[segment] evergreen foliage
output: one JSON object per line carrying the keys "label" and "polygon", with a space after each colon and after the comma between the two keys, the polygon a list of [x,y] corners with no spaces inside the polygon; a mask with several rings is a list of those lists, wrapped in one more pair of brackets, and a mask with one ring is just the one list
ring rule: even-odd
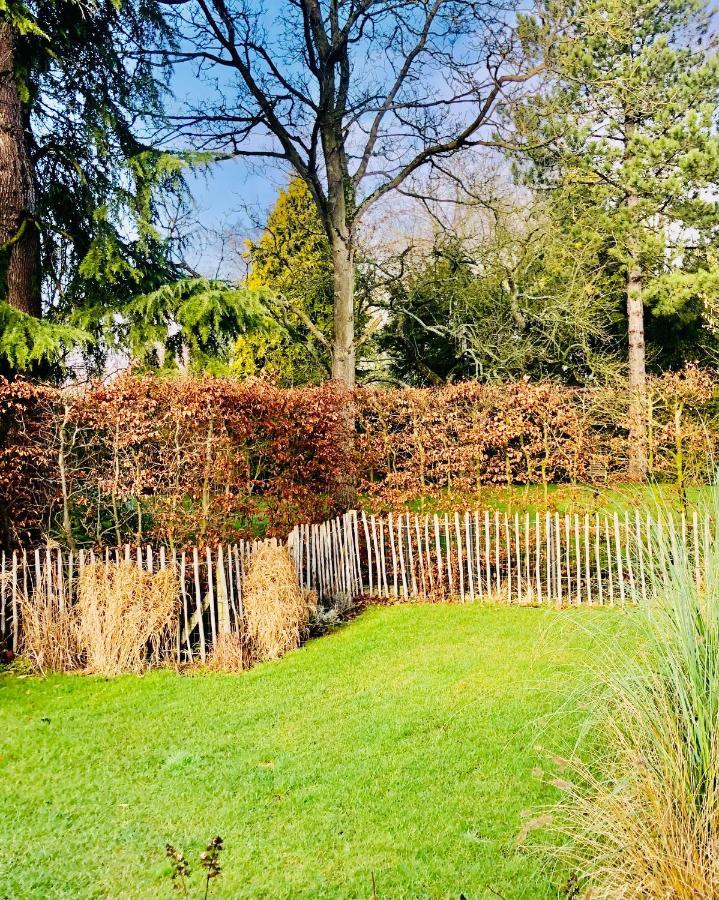
{"label": "evergreen foliage", "polygon": [[6,303],[0,302],[0,375],[7,376],[18,371],[52,371],[60,355],[67,353],[72,347],[89,343],[91,336],[82,329],[68,325],[42,321],[15,309]]}
{"label": "evergreen foliage", "polygon": [[164,285],[152,292],[135,297],[125,307],[122,323],[115,326],[119,346],[128,348],[134,358],[166,368],[172,368],[178,365],[200,371],[224,372],[234,343],[249,332],[262,333],[273,326],[263,303],[266,293],[261,290],[232,286],[223,281],[200,278],[186,278]]}
{"label": "evergreen foliage", "polygon": [[16,70],[14,74],[28,123],[26,130],[37,193],[37,226],[40,236],[44,322],[28,323],[13,315],[14,329],[0,339],[0,354],[8,367],[23,370],[39,359],[61,358],[69,343],[93,338],[95,360],[100,365],[108,348],[106,325],[133,311],[132,296],[149,293],[184,275],[174,234],[163,227],[167,211],[187,201],[182,170],[209,158],[203,154],[173,155],[154,148],[143,136],[162,111],[165,86],[157,80],[151,59],[138,51],[147,46],[167,46],[172,39],[157,0],[102,0],[88,5],[77,0],[34,0],[26,4],[3,0],[3,11],[14,27]]}
{"label": "evergreen foliage", "polygon": [[650,363],[657,369],[716,356],[716,339],[710,313],[716,307],[719,270],[717,262],[719,208],[713,189],[719,174],[719,138],[716,130],[719,108],[719,69],[709,7],[701,0],[574,0],[569,9],[570,26],[552,59],[549,89],[543,97],[525,106],[517,118],[517,128],[536,145],[523,172],[528,185],[550,192],[567,241],[595,256],[595,267],[605,271],[605,288],[613,298],[614,314],[626,340],[626,296],[628,272],[634,266],[643,296]]}
{"label": "evergreen foliage", "polygon": [[317,212],[316,206],[305,183],[295,175],[279,193],[258,240],[248,242],[246,256],[250,266],[247,283],[251,290],[265,289],[266,301],[275,323],[271,328],[239,338],[234,348],[232,369],[235,373],[245,375],[265,374],[287,385],[319,382],[327,378],[330,370],[330,356],[328,348],[308,326],[308,319],[327,342],[332,334],[333,304],[332,265],[328,239]]}

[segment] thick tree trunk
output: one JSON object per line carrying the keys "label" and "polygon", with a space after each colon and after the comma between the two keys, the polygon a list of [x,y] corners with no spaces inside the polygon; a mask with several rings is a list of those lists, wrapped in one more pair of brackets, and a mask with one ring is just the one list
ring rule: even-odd
{"label": "thick tree trunk", "polygon": [[332,347],[332,377],[350,390],[354,388],[355,382],[354,286],[354,254],[349,235],[335,233],[332,244],[334,304],[334,325]]}
{"label": "thick tree trunk", "polygon": [[334,122],[322,131],[322,140],[327,176],[327,204],[325,224],[332,252],[334,308],[333,333],[331,352],[332,360],[332,378],[349,390],[355,387],[354,274],[354,247],[350,207],[348,203],[348,179],[343,151],[343,135]]}
{"label": "thick tree trunk", "polygon": [[36,202],[33,170],[28,145],[25,115],[14,76],[14,34],[10,25],[0,23],[0,298],[22,312],[39,317],[41,312],[39,277],[39,236],[36,223]]}
{"label": "thick tree trunk", "polygon": [[[642,272],[636,248],[632,246],[627,275],[628,356],[629,380],[629,445],[628,478],[633,481],[644,481],[647,474],[646,377]],[[631,195],[628,202],[630,209],[637,204],[636,196]]]}

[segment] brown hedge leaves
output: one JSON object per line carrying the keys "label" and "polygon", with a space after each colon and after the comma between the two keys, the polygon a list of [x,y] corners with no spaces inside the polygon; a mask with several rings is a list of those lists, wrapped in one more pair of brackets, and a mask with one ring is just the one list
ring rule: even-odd
{"label": "brown hedge leaves", "polygon": [[[173,380],[127,376],[82,392],[58,391],[21,382],[0,383],[0,530],[3,544],[31,544],[49,534],[64,542],[94,544],[153,539],[178,546],[266,533],[281,534],[298,521],[321,521],[355,501],[349,486],[385,502],[446,490],[478,493],[483,485],[623,480],[626,463],[627,403],[623,387],[573,391],[550,383],[493,385],[466,383],[438,389],[358,390],[352,399],[332,385],[283,391],[263,381],[236,382],[213,378]],[[714,383],[710,374],[691,368],[650,381],[648,395],[651,474],[683,484],[711,475],[719,431]],[[356,420],[355,440],[349,432],[352,411]]]}
{"label": "brown hedge leaves", "polygon": [[319,521],[335,513],[348,478],[352,479],[353,454],[341,397],[334,385],[300,390],[281,390],[261,382],[238,383],[216,378],[169,380],[146,377],[125,377],[77,394],[34,387],[23,382],[0,383],[0,523],[5,544],[33,543],[48,533],[70,543],[118,543],[127,540],[158,540],[178,546],[252,534],[266,528],[269,534],[281,533],[297,521]]}

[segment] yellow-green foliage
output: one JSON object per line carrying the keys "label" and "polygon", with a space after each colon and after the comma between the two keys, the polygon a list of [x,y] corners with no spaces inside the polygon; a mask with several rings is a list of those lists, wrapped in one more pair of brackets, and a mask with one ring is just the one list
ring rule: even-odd
{"label": "yellow-green foliage", "polygon": [[272,306],[276,326],[268,333],[258,333],[240,337],[235,344],[233,370],[236,374],[249,375],[267,374],[287,385],[318,381],[327,376],[328,352],[310,334],[304,322],[306,316],[326,337],[332,333],[332,268],[328,242],[309,191],[301,178],[295,177],[279,193],[274,206],[270,212],[263,233],[257,242],[248,242],[247,257],[250,264],[247,286],[251,289],[268,289],[277,297]]}

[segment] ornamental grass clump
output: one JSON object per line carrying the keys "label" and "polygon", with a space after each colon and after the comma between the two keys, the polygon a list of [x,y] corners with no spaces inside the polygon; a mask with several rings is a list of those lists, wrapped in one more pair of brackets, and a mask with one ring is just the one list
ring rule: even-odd
{"label": "ornamental grass clump", "polygon": [[26,658],[37,673],[43,674],[72,671],[81,665],[81,655],[78,642],[78,624],[75,609],[65,601],[64,597],[56,592],[53,587],[43,583],[28,597],[20,594],[19,607],[22,626],[20,632],[20,653]]}
{"label": "ornamental grass clump", "polygon": [[[639,619],[638,640],[607,655],[610,670],[597,673],[603,688],[596,707],[602,711],[594,735],[595,756],[590,764],[572,762],[556,783],[566,793],[553,813],[553,826],[560,840],[557,855],[572,868],[573,878],[593,898],[673,898],[691,900],[719,898],[719,532],[709,541],[698,567],[679,541],[660,533],[653,548],[656,567],[651,576],[652,598],[634,614]],[[719,489],[715,489],[714,522],[719,521]]]}
{"label": "ornamental grass clump", "polygon": [[260,546],[253,555],[243,585],[243,610],[247,658],[248,663],[279,658],[289,651],[298,648],[307,629],[311,614],[317,607],[317,595],[300,587],[294,564],[286,547],[269,542]]}
{"label": "ornamental grass clump", "polygon": [[209,668],[215,671],[230,673],[239,673],[245,669],[245,658],[246,654],[242,636],[237,630],[224,634],[219,634],[214,643],[208,662]]}
{"label": "ornamental grass clump", "polygon": [[177,622],[179,590],[176,574],[168,569],[154,573],[143,571],[128,561],[115,564],[98,563],[84,567],[79,576],[77,604],[78,639],[88,670],[109,676],[127,672],[140,672],[146,667],[148,658],[159,660],[163,649],[171,646],[173,628]]}

